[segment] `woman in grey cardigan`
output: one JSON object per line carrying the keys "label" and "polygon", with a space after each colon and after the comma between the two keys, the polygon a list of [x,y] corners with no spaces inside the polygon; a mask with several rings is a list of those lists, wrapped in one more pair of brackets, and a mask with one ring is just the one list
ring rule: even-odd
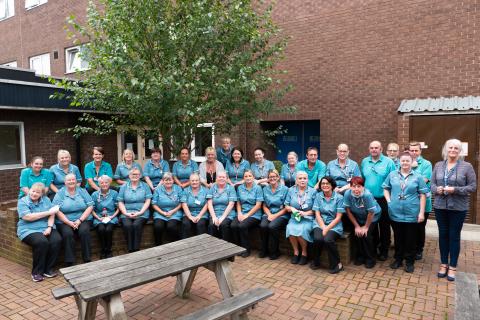
{"label": "woman in grey cardigan", "polygon": [[460,235],[469,205],[469,194],[475,192],[476,188],[476,176],[473,168],[471,164],[463,160],[462,154],[462,143],[456,139],[449,139],[445,144],[442,150],[443,161],[437,162],[432,172],[431,191],[435,194],[434,205],[434,209],[439,231],[439,241],[441,260],[440,269],[437,275],[440,279],[446,277],[450,281],[454,281],[460,248]]}
{"label": "woman in grey cardigan", "polygon": [[215,148],[211,147],[206,147],[205,154],[206,160],[199,165],[199,170],[200,182],[207,188],[211,188],[216,181],[216,174],[219,172],[224,171],[224,168],[221,162],[217,160],[216,152]]}

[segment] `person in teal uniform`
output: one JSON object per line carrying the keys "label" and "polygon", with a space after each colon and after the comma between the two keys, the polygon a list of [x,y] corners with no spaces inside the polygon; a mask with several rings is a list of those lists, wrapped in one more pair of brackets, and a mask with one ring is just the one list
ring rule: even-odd
{"label": "person in teal uniform", "polygon": [[217,160],[221,162],[224,168],[225,168],[228,162],[230,161],[232,152],[234,148],[231,143],[231,139],[228,137],[223,137],[221,140],[221,146],[217,147],[216,150],[216,156]]}
{"label": "person in teal uniform", "polygon": [[86,190],[77,185],[77,179],[75,174],[67,174],[65,177],[65,186],[57,192],[53,200],[53,205],[59,205],[56,222],[56,226],[62,237],[64,250],[64,261],[67,266],[72,266],[75,262],[75,234],[79,237],[81,246],[82,260],[86,263],[91,261],[91,240],[90,231],[92,224],[92,212],[94,203],[93,200]]}
{"label": "person in teal uniform", "polygon": [[307,150],[307,159],[299,162],[297,166],[297,170],[306,172],[308,175],[308,179],[309,187],[315,187],[321,177],[325,176],[326,171],[326,167],[325,163],[318,159],[318,149],[315,147],[309,147]]}
{"label": "person in teal uniform", "polygon": [[172,170],[173,177],[175,183],[183,189],[189,186],[190,182],[189,178],[192,173],[198,173],[199,169],[198,164],[194,161],[190,159],[191,154],[189,148],[182,148],[179,156],[180,160],[174,163]]}
{"label": "person in teal uniform", "polygon": [[84,170],[85,179],[87,179],[86,188],[89,193],[100,190],[99,181],[98,181],[100,176],[106,175],[113,178],[113,171],[111,165],[107,162],[103,161],[104,155],[104,151],[103,147],[92,147],[92,154],[93,160],[85,165]]}
{"label": "person in teal uniform", "polygon": [[298,160],[298,155],[293,151],[292,151],[287,154],[287,163],[282,165],[280,174],[281,180],[281,184],[287,186],[285,187],[289,188],[295,185],[296,176]]}
{"label": "person in teal uniform", "polygon": [[151,191],[148,185],[140,180],[141,172],[138,168],[134,167],[129,172],[128,182],[121,186],[117,197],[118,205],[121,215],[122,225],[127,243],[128,252],[137,252],[140,248],[142,238],[144,225],[148,221],[150,214],[149,208],[150,206],[152,195]]}
{"label": "person in teal uniform", "polygon": [[[426,184],[430,190],[430,182],[432,174],[432,166],[431,162],[427,160],[422,157],[422,150],[420,142],[413,141],[409,143],[409,152],[413,159],[412,170],[418,173],[423,177]],[[417,239],[415,260],[421,260],[423,257],[423,251],[425,243],[425,229],[427,221],[429,215],[432,210],[432,201],[431,192],[426,193],[425,218],[422,222],[418,224],[418,230]]]}
{"label": "person in teal uniform", "polygon": [[398,157],[400,152],[400,148],[398,144],[393,142],[392,142],[387,145],[387,149],[386,153],[389,158],[394,162],[396,170],[397,170],[400,168],[400,164],[399,159]]}
{"label": "person in teal uniform", "polygon": [[231,153],[231,157],[227,163],[225,168],[228,174],[228,183],[236,188],[240,185],[244,183],[243,177],[245,170],[250,169],[250,163],[243,158],[243,151],[238,148],[233,148]]}
{"label": "person in teal uniform", "polygon": [[389,266],[393,269],[397,269],[402,266],[404,259],[406,262],[405,271],[409,273],[414,272],[414,268],[416,245],[416,241],[418,230],[417,223],[423,222],[425,209],[426,195],[429,191],[422,176],[412,170],[413,159],[407,151],[400,155],[400,170],[391,172],[383,184],[384,194],[388,204],[390,217],[394,234],[395,251],[394,260]]}
{"label": "person in teal uniform", "polygon": [[319,182],[320,190],[316,195],[312,209],[315,213],[315,218],[313,224],[313,259],[311,265],[312,270],[320,268],[320,257],[323,247],[325,247],[329,258],[329,273],[334,274],[338,273],[343,270],[343,266],[340,260],[340,256],[337,248],[336,241],[343,233],[342,216],[345,211],[342,195],[334,191],[337,186],[335,181],[331,176],[326,176],[321,178]]}
{"label": "person in teal uniform", "polygon": [[43,281],[45,277],[50,278],[54,277],[58,274],[54,270],[61,247],[61,236],[57,231],[54,222],[55,216],[59,209],[59,206],[53,206],[49,198],[44,195],[46,187],[42,182],[34,182],[29,188],[27,195],[18,200],[17,207],[19,218],[17,226],[17,235],[21,241],[32,247],[32,264],[31,277],[34,282]]}
{"label": "person in teal uniform", "polygon": [[21,198],[28,194],[29,190],[34,183],[41,182],[45,187],[43,194],[47,194],[52,181],[52,175],[50,171],[44,167],[44,159],[39,156],[34,156],[30,162],[30,166],[22,170],[20,176],[20,189],[18,198]]}
{"label": "person in teal uniform", "polygon": [[274,163],[264,158],[265,153],[264,149],[260,148],[256,148],[254,151],[254,155],[255,161],[251,164],[250,168],[254,175],[255,180],[257,185],[264,186],[268,185],[268,174],[269,170],[275,169]]}
{"label": "person in teal uniform", "polygon": [[369,146],[370,155],[362,160],[361,165],[361,170],[365,183],[365,188],[371,192],[380,206],[382,211],[380,219],[377,225],[378,230],[374,234],[375,244],[379,251],[378,256],[378,260],[383,261],[387,260],[391,239],[390,218],[389,218],[387,202],[384,196],[382,185],[386,178],[391,172],[396,170],[394,162],[389,158],[382,154],[382,144],[378,141],[372,141]]}
{"label": "person in teal uniform", "polygon": [[140,179],[143,175],[141,166],[135,160],[135,153],[129,149],[124,149],[122,156],[122,162],[117,165],[115,172],[113,177],[118,184],[121,185],[126,184],[129,180],[129,174],[132,168],[137,168],[140,172]]}
{"label": "person in teal uniform", "polygon": [[264,201],[262,189],[256,182],[252,170],[245,170],[244,177],[244,184],[240,185],[237,190],[237,202],[236,206],[237,216],[231,224],[232,231],[235,239],[235,242],[246,249],[246,251],[240,255],[245,258],[249,256],[251,251],[251,246],[249,236],[249,230],[259,225],[262,214],[262,202]]}
{"label": "person in teal uniform", "polygon": [[183,213],[181,206],[181,199],[183,191],[180,186],[174,184],[173,175],[169,171],[163,175],[161,184],[155,190],[152,203],[154,210],[154,233],[155,245],[159,246],[162,242],[164,233],[166,233],[167,239],[169,241],[175,241],[180,239],[180,230]]}
{"label": "person in teal uniform", "polygon": [[280,183],[280,176],[277,169],[269,170],[268,177],[269,184],[263,188],[263,196],[264,200],[263,205],[263,214],[260,226],[261,247],[260,248],[259,257],[263,258],[267,256],[272,260],[276,260],[280,256],[279,245],[280,232],[285,228],[288,222],[289,216],[284,204],[288,192],[288,188]]}
{"label": "person in teal uniform", "polygon": [[298,171],[296,177],[296,185],[290,188],[284,203],[287,210],[291,215],[286,228],[286,236],[289,240],[293,249],[293,256],[291,260],[291,264],[296,264],[305,265],[307,262],[307,244],[313,242],[312,233],[314,214],[312,209],[314,200],[316,195],[316,190],[308,185],[308,174],[304,171]]}
{"label": "person in teal uniform", "polygon": [[57,193],[60,189],[64,187],[65,183],[65,179],[66,175],[71,173],[74,174],[77,180],[77,185],[80,186],[82,181],[82,177],[79,168],[75,165],[71,164],[71,157],[70,153],[66,150],[59,150],[57,154],[58,163],[50,167],[50,171],[52,175],[52,182],[50,186],[50,190],[54,193]]}
{"label": "person in teal uniform", "polygon": [[354,262],[355,266],[365,264],[366,269],[373,268],[376,263],[376,252],[373,235],[381,213],[381,209],[374,197],[364,186],[364,181],[362,177],[353,177],[350,182],[351,188],[344,193],[344,204],[346,212],[354,227],[354,233],[353,244],[356,249],[356,256]]}
{"label": "person in teal uniform", "polygon": [[211,221],[209,227],[209,232],[210,234],[221,238],[227,241],[232,242],[231,222],[236,218],[236,212],[234,208],[237,197],[235,188],[231,185],[227,183],[227,174],[224,170],[217,173],[217,181],[210,189],[207,195],[208,203],[208,210],[211,217]]}
{"label": "person in teal uniform", "polygon": [[109,188],[112,181],[111,177],[107,175],[102,175],[97,179],[100,187],[100,190],[93,192],[92,197],[94,203],[94,207],[92,212],[93,218],[93,224],[98,236],[100,243],[100,259],[112,257],[112,247],[113,231],[115,226],[118,222],[118,215],[119,213],[117,197],[118,199],[118,192]]}
{"label": "person in teal uniform", "polygon": [[201,185],[200,181],[200,177],[198,173],[192,173],[190,177],[190,186],[184,189],[181,198],[182,207],[184,214],[182,225],[182,238],[184,239],[192,236],[194,229],[196,236],[207,232],[209,218],[207,200],[208,189]]}
{"label": "person in teal uniform", "polygon": [[159,184],[162,179],[164,174],[170,171],[168,161],[162,159],[162,153],[160,148],[152,148],[151,151],[151,159],[145,163],[143,172],[145,181],[153,192]]}
{"label": "person in teal uniform", "polygon": [[361,176],[361,172],[357,163],[349,158],[349,149],[348,145],[343,143],[338,145],[336,152],[337,154],[337,159],[330,161],[327,165],[326,172],[326,176],[332,177],[335,181],[336,185],[335,192],[343,195],[345,191],[349,189],[350,185],[350,180],[355,176]]}

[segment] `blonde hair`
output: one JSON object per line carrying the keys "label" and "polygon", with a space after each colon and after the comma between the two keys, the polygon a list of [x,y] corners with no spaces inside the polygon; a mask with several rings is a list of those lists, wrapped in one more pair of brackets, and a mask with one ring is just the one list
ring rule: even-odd
{"label": "blonde hair", "polygon": [[37,182],[33,184],[30,188],[30,190],[34,189],[39,190],[41,191],[42,195],[43,196],[45,192],[45,188],[46,188],[44,184],[41,182]]}
{"label": "blonde hair", "polygon": [[209,146],[209,148],[208,146],[205,150],[205,154],[207,154],[209,152],[213,152],[215,155],[216,158],[216,151],[214,147]]}
{"label": "blonde hair", "polygon": [[58,150],[57,155],[57,160],[59,160],[61,155],[64,154],[69,156],[71,160],[71,153],[70,155],[69,151],[63,149],[59,149],[61,150]]}
{"label": "blonde hair", "polygon": [[279,170],[274,169],[270,169],[268,172],[268,176],[272,173],[273,173],[278,177],[280,177],[280,175],[278,171]]}
{"label": "blonde hair", "polygon": [[123,153],[122,154],[122,161],[125,161],[125,157],[126,153],[130,152],[132,155],[132,162],[135,158],[135,152],[134,154],[133,150],[129,149],[124,149]]}

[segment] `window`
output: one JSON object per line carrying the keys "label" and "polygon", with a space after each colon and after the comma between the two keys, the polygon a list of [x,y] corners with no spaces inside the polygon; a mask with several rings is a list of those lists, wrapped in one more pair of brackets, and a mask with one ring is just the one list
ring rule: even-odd
{"label": "window", "polygon": [[34,70],[36,74],[41,75],[51,75],[50,66],[50,55],[48,52],[47,54],[43,54],[38,56],[31,57],[30,60],[30,69]]}
{"label": "window", "polygon": [[14,16],[14,0],[0,0],[0,20],[6,19],[10,17]]}
{"label": "window", "polygon": [[66,49],[66,73],[71,73],[79,71],[87,70],[89,68],[89,64],[88,63],[84,57],[87,46],[83,45]]}
{"label": "window", "polygon": [[24,167],[26,163],[25,158],[24,128],[24,127],[22,122],[0,122],[0,169],[7,169]]}
{"label": "window", "polygon": [[40,5],[44,4],[48,2],[48,0],[25,0],[25,8],[27,9],[31,9]]}
{"label": "window", "polygon": [[11,67],[15,67],[16,69],[17,65],[17,61],[13,61],[11,62],[6,63],[0,65],[2,66]]}
{"label": "window", "polygon": [[199,162],[206,161],[205,154],[205,149],[210,146],[215,146],[214,131],[214,127],[213,123],[204,123],[197,126],[198,130],[195,134],[191,147],[192,153],[192,160]]}

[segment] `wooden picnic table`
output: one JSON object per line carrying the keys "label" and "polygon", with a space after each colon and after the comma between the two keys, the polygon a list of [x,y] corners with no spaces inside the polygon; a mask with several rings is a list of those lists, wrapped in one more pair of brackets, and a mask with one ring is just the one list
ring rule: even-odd
{"label": "wooden picnic table", "polygon": [[244,248],[206,234],[201,235],[132,253],[111,258],[60,269],[61,273],[71,287],[66,289],[73,290],[79,312],[78,319],[94,319],[99,301],[104,307],[107,319],[127,319],[120,293],[121,291],[170,276],[177,276],[175,291],[177,295],[183,298],[187,297],[199,267],[204,267],[211,271],[215,274],[219,287],[224,299],[232,297],[236,290],[229,259],[245,251]]}

